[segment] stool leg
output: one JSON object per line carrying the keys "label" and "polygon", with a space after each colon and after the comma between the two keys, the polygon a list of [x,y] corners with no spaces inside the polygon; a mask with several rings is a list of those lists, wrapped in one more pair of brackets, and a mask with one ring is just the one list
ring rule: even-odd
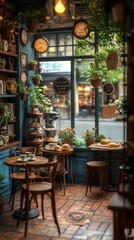
{"label": "stool leg", "polygon": [[86,168],[86,190],[85,197],[87,195],[89,182],[89,176],[88,165]]}
{"label": "stool leg", "polygon": [[92,184],[92,168],[89,167],[89,173],[90,185],[90,190],[91,192]]}
{"label": "stool leg", "polygon": [[109,177],[108,171],[108,167],[107,166],[105,170],[106,174],[106,178],[107,188],[107,192],[109,192],[109,181],[108,177]]}
{"label": "stool leg", "polygon": [[103,174],[103,170],[101,166],[100,171],[100,191],[102,194],[102,180],[103,176],[102,178]]}

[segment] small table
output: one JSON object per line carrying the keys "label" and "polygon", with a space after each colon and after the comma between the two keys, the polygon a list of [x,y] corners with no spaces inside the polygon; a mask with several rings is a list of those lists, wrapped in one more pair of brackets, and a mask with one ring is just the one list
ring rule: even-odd
{"label": "small table", "polygon": [[125,199],[124,196],[120,195],[117,193],[116,192],[113,196],[111,201],[109,205],[108,204],[108,209],[112,210],[113,212],[113,224],[114,236],[113,240],[117,240],[117,238],[121,239],[122,240],[126,240],[124,230],[126,228],[131,229],[129,228],[134,228],[134,206],[132,205],[131,204],[128,199]]}
{"label": "small table", "polygon": [[[37,158],[33,161],[29,160],[30,161],[18,161],[16,160],[20,157],[18,156],[13,156],[15,157],[11,157],[5,160],[4,163],[9,166],[15,167],[19,167],[20,169],[20,167],[25,168],[26,164],[30,162],[31,166],[33,162],[33,164],[34,164],[36,160],[36,165],[37,163],[42,164],[40,163],[48,162],[48,159],[44,157],[38,156],[35,157]],[[39,215],[39,211],[37,209],[31,208],[29,212],[29,218],[31,219],[37,217]],[[13,212],[13,216],[14,218],[18,218],[20,209],[18,209]],[[25,209],[24,209],[22,214],[22,218],[20,219],[25,219]]]}
{"label": "small table", "polygon": [[[120,142],[120,146],[116,147],[109,147],[105,145],[104,146],[100,144],[96,143],[90,145],[87,147],[93,151],[100,150],[109,152],[108,153],[108,157],[109,173],[109,183],[110,181],[110,171],[111,173],[110,169],[111,153],[111,152],[116,151],[120,151],[124,149],[125,151],[125,146],[121,143]],[[111,185],[109,185],[109,191],[116,191],[116,188]]]}
{"label": "small table", "polygon": [[[63,167],[63,175],[64,191],[64,196],[65,194],[65,182],[66,184],[65,176],[68,172],[69,167],[67,166],[69,165],[68,162],[68,156],[72,154],[74,151],[72,147],[70,150],[66,151],[61,151],[49,150],[43,149],[42,151],[46,156],[49,155],[56,157],[58,156],[62,156],[63,165],[62,169]],[[73,184],[73,171],[71,167],[71,181]]]}

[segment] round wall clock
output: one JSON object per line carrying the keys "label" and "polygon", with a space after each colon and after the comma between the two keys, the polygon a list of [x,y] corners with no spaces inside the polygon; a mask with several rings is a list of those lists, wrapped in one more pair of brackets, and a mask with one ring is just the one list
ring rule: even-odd
{"label": "round wall clock", "polygon": [[22,45],[26,46],[28,44],[29,40],[29,34],[27,30],[28,29],[22,28],[20,32],[20,40],[22,44]]}
{"label": "round wall clock", "polygon": [[77,20],[79,21],[75,22],[73,29],[73,33],[77,38],[81,39],[85,39],[89,36],[90,30],[88,22],[85,20]]}
{"label": "round wall clock", "polygon": [[40,53],[44,53],[48,50],[49,46],[49,44],[48,40],[44,37],[39,37],[36,39],[35,40],[33,43],[33,47],[36,52]]}

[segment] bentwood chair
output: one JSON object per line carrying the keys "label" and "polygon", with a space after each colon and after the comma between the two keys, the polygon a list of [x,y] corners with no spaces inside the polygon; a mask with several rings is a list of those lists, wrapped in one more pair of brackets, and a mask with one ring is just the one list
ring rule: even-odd
{"label": "bentwood chair", "polygon": [[[9,204],[11,201],[11,211],[13,211],[14,207],[15,194],[17,191],[17,187],[19,186],[20,182],[24,181],[25,179],[25,174],[24,169],[18,169],[17,167],[17,170],[12,167],[11,169],[10,176],[11,180],[12,178],[12,189],[9,201]],[[16,156],[20,157],[18,156],[22,153],[26,153],[28,152],[30,153],[34,153],[36,156],[36,147],[28,146],[30,147],[22,147],[14,148],[10,149],[10,157]],[[33,172],[30,177],[31,177],[31,179],[35,178],[35,174]]]}
{"label": "bentwood chair", "polygon": [[[56,210],[55,195],[55,176],[57,164],[57,161],[53,161],[51,162],[45,162],[43,163],[37,162],[30,164],[32,163],[27,163],[25,167],[25,182],[26,183],[22,184],[21,196],[21,200],[19,216],[17,222],[17,226],[19,226],[22,214],[24,202],[25,204],[26,217],[25,220],[25,228],[24,235],[26,238],[27,234],[28,227],[29,213],[30,207],[32,199],[38,198],[37,197],[39,194],[41,198],[41,206],[42,216],[44,220],[44,202],[43,204],[44,199],[44,195],[47,194],[51,200],[52,212],[55,223],[56,224],[59,235],[60,235],[60,230],[57,218]],[[49,177],[49,181],[37,181],[30,182],[29,179],[29,173],[31,172],[31,168],[35,170],[33,171],[36,171],[40,168],[45,168],[48,173]]]}

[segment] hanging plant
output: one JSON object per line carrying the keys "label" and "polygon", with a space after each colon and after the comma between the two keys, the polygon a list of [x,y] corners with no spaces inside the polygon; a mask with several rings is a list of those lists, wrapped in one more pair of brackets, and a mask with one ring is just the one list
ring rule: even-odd
{"label": "hanging plant", "polygon": [[34,74],[32,77],[33,84],[36,86],[39,86],[40,85],[40,81],[44,80],[43,79],[41,74]]}

